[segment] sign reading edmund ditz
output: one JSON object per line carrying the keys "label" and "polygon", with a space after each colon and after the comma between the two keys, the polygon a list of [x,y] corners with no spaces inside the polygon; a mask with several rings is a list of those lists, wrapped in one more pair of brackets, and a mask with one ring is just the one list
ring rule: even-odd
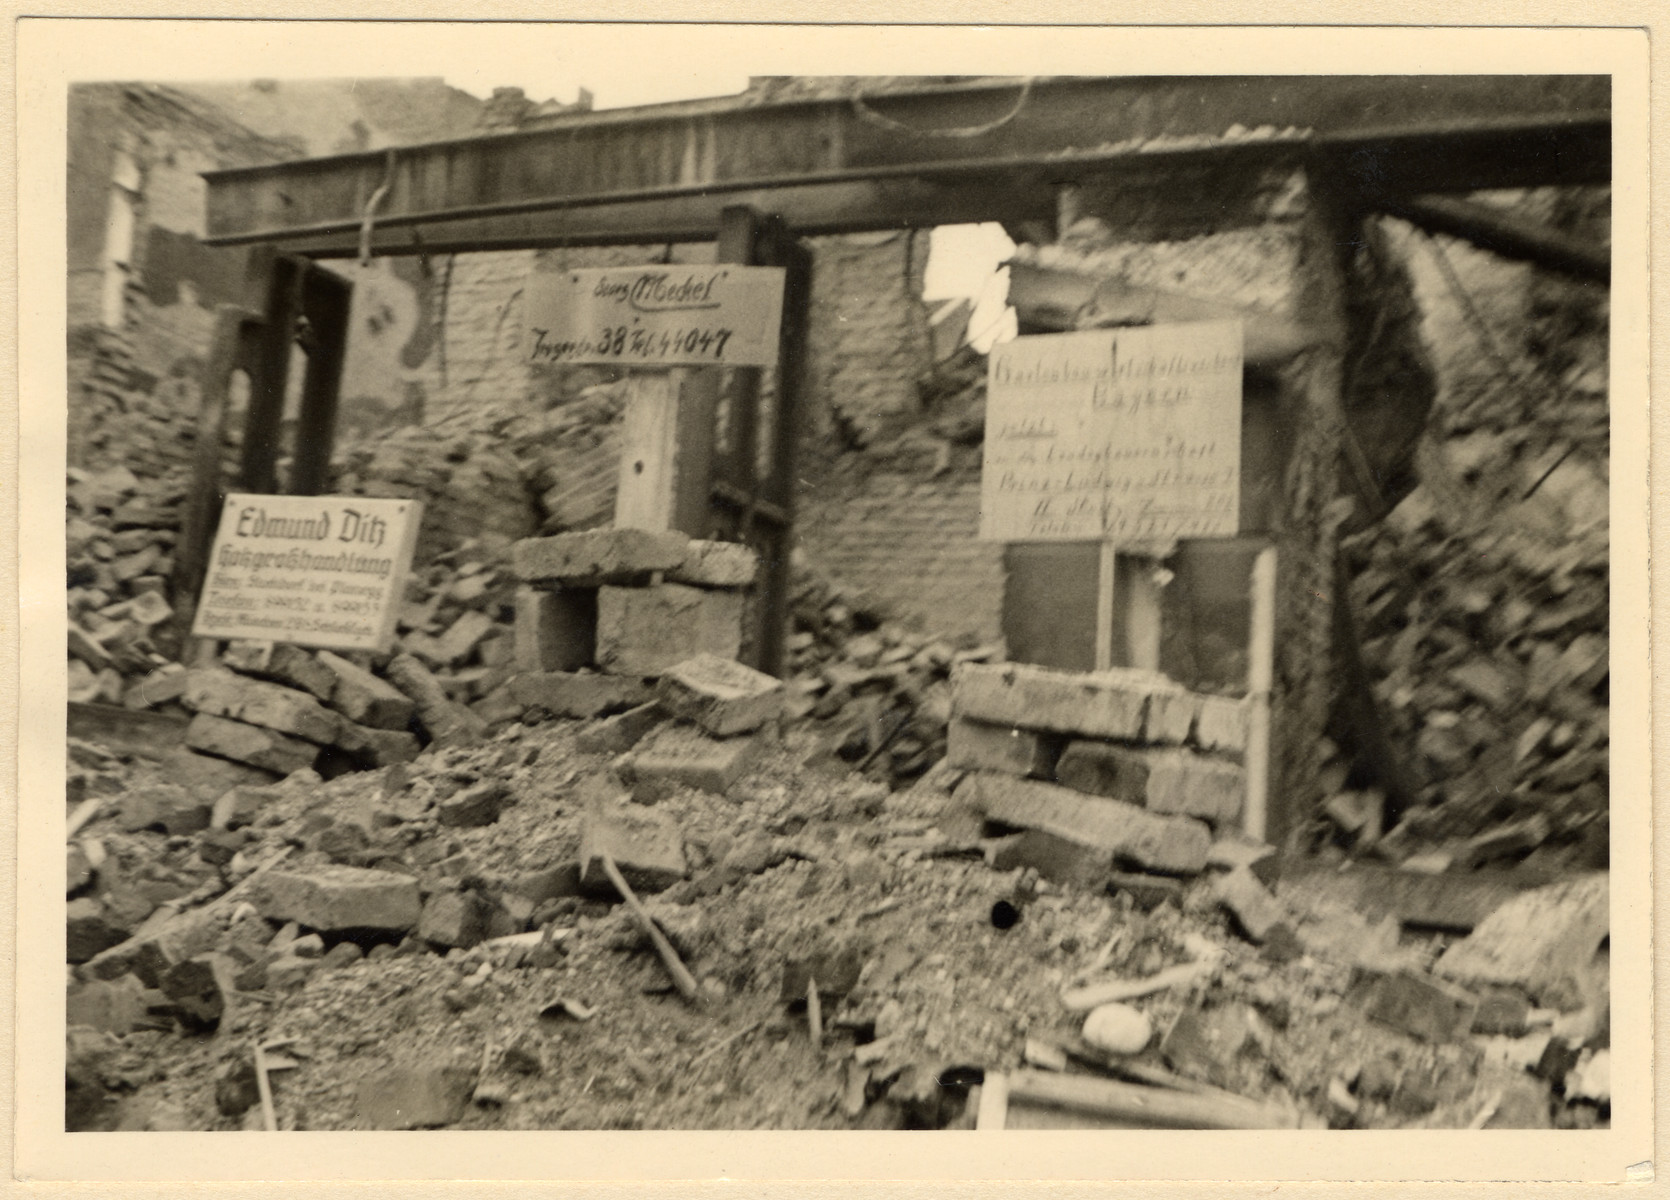
{"label": "sign reading edmund ditz", "polygon": [[777,361],[784,278],[784,269],[721,264],[706,266],[670,265],[535,273],[526,284],[524,335],[528,361],[535,363],[611,363],[646,366],[771,366]]}
{"label": "sign reading edmund ditz", "polygon": [[381,649],[392,637],[422,515],[421,502],[341,496],[289,496],[234,494],[226,498],[196,613],[193,634],[206,638],[252,639],[334,649]]}

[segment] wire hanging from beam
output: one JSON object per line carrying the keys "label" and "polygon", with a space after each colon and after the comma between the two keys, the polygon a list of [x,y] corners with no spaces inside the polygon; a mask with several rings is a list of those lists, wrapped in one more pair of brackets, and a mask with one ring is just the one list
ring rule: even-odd
{"label": "wire hanging from beam", "polygon": [[1029,100],[1036,76],[1027,76],[1023,80],[1019,94],[1012,108],[997,119],[980,125],[939,129],[920,129],[887,117],[870,107],[862,91],[855,91],[851,99],[854,112],[862,119],[894,132],[909,134],[913,136],[964,139],[982,136],[1008,125],[1023,111]]}

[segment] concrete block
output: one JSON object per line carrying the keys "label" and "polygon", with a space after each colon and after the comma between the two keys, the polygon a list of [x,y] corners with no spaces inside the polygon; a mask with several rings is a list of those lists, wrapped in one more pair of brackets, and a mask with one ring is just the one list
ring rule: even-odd
{"label": "concrete block", "polygon": [[320,745],[334,744],[339,730],[341,716],[325,708],[311,695],[302,691],[249,678],[218,667],[193,669],[189,672],[181,702],[194,711],[241,721],[305,739]]}
{"label": "concrete block", "polygon": [[737,543],[693,539],[688,545],[688,552],[684,561],[667,572],[667,580],[698,586],[717,588],[746,588],[755,581],[759,567],[759,557],[751,547]]}
{"label": "concrete block", "polygon": [[319,662],[327,667],[336,678],[331,703],[337,711],[355,723],[381,729],[405,730],[416,711],[412,699],[386,681],[328,651],[320,651],[317,656]]}
{"label": "concrete block", "polygon": [[337,674],[304,648],[285,643],[234,641],[222,655],[222,662],[235,671],[307,691],[323,703],[330,703],[337,685]]}
{"label": "concrete block", "polygon": [[1066,672],[1031,665],[963,663],[952,669],[953,714],[991,723],[1098,738],[1137,739],[1142,736],[1148,699],[1154,691],[1174,691],[1176,683],[1156,672],[1126,669],[1089,673]]}
{"label": "concrete block", "polygon": [[1106,850],[1071,840],[1043,830],[1029,829],[1011,838],[1002,839],[988,858],[988,864],[996,871],[1030,868],[1053,883],[1088,888],[1101,887],[1112,872],[1112,854]]}
{"label": "concrete block", "polygon": [[186,729],[185,742],[190,749],[243,763],[282,775],[311,766],[319,754],[318,745],[269,729],[199,712]]}
{"label": "concrete block", "polygon": [[781,681],[737,662],[704,653],[674,665],[662,675],[655,692],[659,706],[677,718],[693,722],[710,733],[721,737],[754,730],[782,713],[784,690]]}
{"label": "concrete block", "polygon": [[1600,942],[1609,935],[1609,876],[1599,873],[1579,879],[1532,890],[1507,901],[1483,919],[1469,936],[1446,949],[1433,968],[1438,975],[1471,985],[1509,986],[1523,989],[1542,1006],[1571,1010],[1582,1007],[1583,997],[1596,968],[1596,955]]}
{"label": "concrete block", "polygon": [[667,719],[667,715],[655,702],[649,702],[591,724],[577,734],[575,744],[577,749],[589,753],[622,754],[632,749],[651,731]]}
{"label": "concrete block", "polygon": [[1146,807],[1156,812],[1188,815],[1210,822],[1215,828],[1222,829],[1239,821],[1245,798],[1245,772],[1240,765],[1211,759],[1185,750],[1156,751],[1147,787]]}
{"label": "concrete block", "polygon": [[1054,775],[1056,782],[1083,793],[1117,799],[1133,804],[1146,805],[1154,758],[1152,752],[1143,749],[1097,741],[1076,740],[1067,744],[1056,765]]}
{"label": "concrete block", "polygon": [[517,589],[515,605],[515,667],[522,672],[571,671],[594,662],[597,622],[597,589],[568,588],[557,590],[545,590],[523,585]]}
{"label": "concrete block", "polygon": [[208,827],[211,821],[211,807],[185,788],[170,784],[161,784],[131,790],[122,796],[119,806],[119,827],[128,832],[159,826],[171,835],[183,835],[197,832]]}
{"label": "concrete block", "polygon": [[364,770],[413,761],[420,753],[421,745],[416,736],[403,730],[380,729],[362,725],[343,719],[340,723],[335,745],[349,755]]}
{"label": "concrete block", "polygon": [[538,708],[559,716],[587,718],[642,705],[651,698],[651,691],[640,679],[589,673],[544,672],[518,674],[509,681],[510,695],[523,709]]}
{"label": "concrete block", "polygon": [[1195,743],[1203,749],[1235,754],[1244,753],[1247,746],[1249,722],[1249,702],[1244,699],[1218,696],[1201,696],[1194,731]]}
{"label": "concrete block", "polygon": [[663,810],[612,802],[592,803],[582,823],[580,850],[580,885],[587,893],[615,894],[602,865],[601,856],[608,854],[634,892],[651,893],[663,891],[687,875],[682,833],[673,817]]}
{"label": "concrete block", "polygon": [[466,707],[451,700],[438,680],[413,655],[399,654],[389,664],[386,672],[390,682],[412,699],[416,706],[418,720],[428,732],[432,741],[445,745],[468,745],[480,741],[486,734],[486,722]]}
{"label": "concrete block", "polygon": [[667,725],[648,736],[622,764],[622,773],[632,782],[660,782],[684,785],[723,795],[761,755],[765,743],[757,736],[741,736],[724,739],[711,738],[698,729],[685,725]]}
{"label": "concrete block", "polygon": [[1189,817],[1159,815],[1122,801],[1086,795],[1048,783],[1013,778],[989,772],[970,773],[953,792],[953,801],[980,813],[989,821],[1022,829],[1040,829],[1075,842],[1109,852],[1117,862],[1134,864],[1144,869],[1173,874],[1197,874],[1204,866],[1211,839],[1206,825]]}
{"label": "concrete block", "polygon": [[1461,988],[1424,973],[1408,969],[1389,974],[1366,972],[1353,991],[1362,1002],[1367,1016],[1424,1041],[1439,1043],[1457,1040],[1469,1034],[1478,1006],[1477,997]]}
{"label": "concrete block", "polygon": [[200,753],[183,745],[170,750],[160,761],[160,771],[164,777],[190,791],[200,800],[212,804],[229,789],[236,787],[261,787],[273,783],[280,773]]}
{"label": "concrete block", "polygon": [[664,572],[680,566],[689,555],[689,537],[679,532],[621,528],[561,534],[553,537],[524,539],[513,546],[513,570],[522,582],[594,587],[602,584],[643,583],[653,572]]}
{"label": "concrete block", "polygon": [[1047,779],[1053,776],[1057,759],[1061,751],[1061,738],[1051,735],[1009,726],[991,724],[962,717],[954,717],[948,725],[946,761],[952,768],[972,770],[993,770],[1021,776]]}
{"label": "concrete block", "polygon": [[474,651],[476,647],[496,626],[494,620],[484,612],[469,610],[461,614],[438,639],[438,650],[442,662],[449,664],[459,664],[466,660]]}
{"label": "concrete block", "polygon": [[740,648],[744,596],[737,592],[694,588],[678,584],[667,584],[651,588],[602,587],[598,592],[597,666],[616,675],[654,676],[698,654],[707,653],[734,660]]}
{"label": "concrete block", "polygon": [[1145,717],[1143,738],[1148,743],[1179,745],[1186,743],[1192,733],[1202,698],[1182,688],[1172,690],[1155,690],[1150,695]]}
{"label": "concrete block", "polygon": [[409,876],[386,871],[340,866],[330,866],[310,870],[276,868],[250,884],[249,899],[265,919],[277,922],[295,921],[303,926],[324,933],[358,929],[404,932],[417,924],[421,911],[417,881]]}
{"label": "concrete block", "polygon": [[442,1127],[454,1124],[464,1116],[477,1082],[477,1072],[471,1068],[442,1066],[417,1066],[383,1071],[362,1081],[356,1089],[354,1128],[362,1130],[407,1130]]}
{"label": "concrete block", "polygon": [[224,913],[208,908],[182,911],[164,906],[145,919],[127,940],[100,953],[78,968],[80,978],[111,980],[132,972],[148,987],[158,987],[164,973],[175,964],[213,950],[224,929]]}

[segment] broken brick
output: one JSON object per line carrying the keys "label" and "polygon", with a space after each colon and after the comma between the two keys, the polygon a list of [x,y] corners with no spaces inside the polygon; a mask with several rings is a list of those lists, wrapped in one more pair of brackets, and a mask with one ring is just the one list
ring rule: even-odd
{"label": "broken brick", "polygon": [[1168,900],[1180,906],[1184,892],[1183,884],[1178,880],[1168,876],[1121,872],[1113,872],[1107,878],[1107,887],[1110,893],[1123,893],[1129,895],[1138,907],[1144,911],[1150,911]]}
{"label": "broken brick", "polygon": [[1214,879],[1213,888],[1216,899],[1231,915],[1242,932],[1254,942],[1263,943],[1276,927],[1286,922],[1288,915],[1284,906],[1247,867],[1238,867]]}
{"label": "broken brick", "polygon": [[742,588],[750,586],[757,576],[759,564],[758,554],[749,547],[738,543],[704,540],[693,540],[688,543],[686,556],[681,563],[667,571],[666,576],[670,581],[711,588]]}
{"label": "broken brick", "polygon": [[624,879],[635,891],[660,892],[687,876],[682,834],[675,820],[664,811],[606,802],[591,804],[582,824],[580,851],[581,886],[589,893],[615,894],[600,861],[605,854],[612,858]]}
{"label": "broken brick", "polygon": [[119,827],[127,833],[160,825],[169,835],[183,835],[197,832],[209,827],[211,819],[211,807],[183,788],[169,784],[160,784],[131,791],[122,796],[119,812]]}
{"label": "broken brick", "polygon": [[413,761],[421,751],[421,745],[416,736],[403,730],[381,729],[352,722],[345,719],[339,723],[335,746],[350,756],[356,765],[364,769],[373,769]]}
{"label": "broken brick", "polygon": [[336,672],[302,647],[282,642],[234,641],[222,655],[222,662],[233,670],[306,691],[323,703],[329,703],[333,698],[338,679]]}
{"label": "broken brick", "polygon": [[510,800],[509,788],[500,780],[489,778],[439,802],[436,806],[436,816],[441,825],[449,827],[480,827],[496,822],[502,809]]}
{"label": "broken brick", "polygon": [[475,1069],[441,1066],[420,1066],[387,1070],[363,1080],[356,1089],[354,1128],[364,1130],[405,1130],[440,1127],[454,1124],[463,1117],[477,1082]]}
{"label": "broken brick", "polygon": [[470,948],[489,938],[495,904],[473,891],[442,891],[432,895],[425,901],[416,934],[426,942],[452,948]]}
{"label": "broken brick", "polygon": [[1469,1033],[1478,1005],[1477,998],[1469,992],[1427,974],[1405,969],[1390,974],[1363,970],[1361,982],[1352,990],[1362,999],[1367,1016],[1422,1040],[1438,1043],[1456,1040]]}
{"label": "broken brick", "polygon": [[953,714],[995,724],[1079,735],[1083,737],[1137,739],[1142,733],[1148,697],[1153,691],[1173,691],[1177,684],[1158,673],[1132,669],[1119,669],[1090,673],[1067,672],[1023,664],[989,664],[963,663],[952,669]]}
{"label": "broken brick", "polygon": [[1240,1060],[1256,1043],[1252,1016],[1243,1004],[1230,1004],[1214,1008],[1186,1010],[1178,1016],[1164,1036],[1160,1049],[1162,1056],[1178,1073],[1235,1091]]}
{"label": "broken brick", "polygon": [[1002,871],[1030,868],[1052,883],[1090,888],[1102,885],[1112,872],[1112,856],[1108,851],[1079,843],[1042,830],[1031,829],[1001,841],[995,848],[987,861],[993,870]]}
{"label": "broken brick", "polygon": [[1507,901],[1483,919],[1468,937],[1451,945],[1436,961],[1434,973],[1469,984],[1519,987],[1540,1005],[1571,1010],[1581,1007],[1588,977],[1595,969],[1597,949],[1609,932],[1608,876],[1601,872],[1575,881],[1534,889]]}
{"label": "broken brick", "polygon": [[596,659],[599,668],[620,675],[656,676],[679,663],[704,652],[734,660],[740,649],[744,596],[737,592],[700,589],[678,584],[665,584],[651,588],[604,587],[599,590]]}
{"label": "broken brick", "polygon": [[609,528],[521,540],[513,546],[513,565],[516,576],[524,582],[592,587],[607,583],[643,583],[653,572],[664,572],[681,565],[689,555],[689,539],[682,533],[631,528]]}
{"label": "broken brick", "polygon": [[586,753],[622,754],[632,749],[651,731],[666,719],[667,715],[655,702],[648,702],[589,725],[579,732],[575,741],[576,748]]}
{"label": "broken brick", "polygon": [[467,708],[451,700],[437,679],[415,658],[408,654],[399,654],[391,661],[386,669],[389,680],[415,703],[419,720],[435,742],[445,745],[467,745],[481,740],[486,734],[486,723]]}
{"label": "broken brick", "polygon": [[443,664],[458,664],[467,659],[486,635],[496,627],[494,620],[484,612],[466,609],[437,640],[438,657]]}
{"label": "broken brick", "polygon": [[66,960],[74,965],[87,962],[102,952],[123,942],[128,936],[127,932],[111,922],[99,901],[90,897],[68,901],[66,917]]}
{"label": "broken brick", "polygon": [[703,653],[674,665],[663,674],[656,688],[657,703],[675,717],[695,723],[713,735],[721,737],[751,731],[781,715],[784,692],[781,681],[735,661]]}
{"label": "broken brick", "polygon": [[319,753],[319,746],[269,729],[199,712],[187,727],[184,740],[189,748],[285,775],[312,765]]}

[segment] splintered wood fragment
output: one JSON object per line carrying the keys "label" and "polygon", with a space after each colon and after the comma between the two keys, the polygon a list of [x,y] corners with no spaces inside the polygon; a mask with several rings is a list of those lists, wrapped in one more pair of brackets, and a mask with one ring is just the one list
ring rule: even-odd
{"label": "splintered wood fragment", "polygon": [[95,797],[83,801],[69,818],[66,837],[66,841],[73,840],[78,832],[95,817],[99,814],[103,806],[103,798]]}
{"label": "splintered wood fragment", "polygon": [[814,1047],[821,1047],[823,1040],[823,1026],[821,1004],[817,989],[817,982],[815,978],[809,978],[807,988],[807,1014],[811,1041]]}
{"label": "splintered wood fragment", "polygon": [[270,1057],[266,1051],[291,1044],[290,1039],[255,1045],[255,1068],[265,1131],[277,1133],[277,1123],[269,1076],[269,1071],[297,1066],[292,1060]]}
{"label": "splintered wood fragment", "polygon": [[1003,1073],[987,1072],[981,1086],[975,1127],[977,1131],[1002,1131],[1006,1126],[1008,1099],[1008,1079]]}
{"label": "splintered wood fragment", "polygon": [[1187,985],[1209,973],[1217,964],[1213,960],[1199,959],[1192,962],[1177,965],[1140,979],[1118,979],[1090,984],[1065,991],[1062,995],[1063,1005],[1071,1011],[1088,1011],[1104,1004],[1123,1001],[1144,996],[1176,986]]}
{"label": "splintered wood fragment", "polygon": [[1156,1128],[1226,1130],[1296,1128],[1296,1115],[1287,1109],[1239,1097],[1190,1093],[1090,1077],[1021,1069],[1008,1076],[1008,1089],[1011,1102],[1050,1107]]}
{"label": "splintered wood fragment", "polygon": [[690,1004],[700,1007],[702,1002],[700,990],[695,979],[682,962],[674,948],[644,908],[624,878],[610,855],[605,853],[600,856],[606,875],[627,904],[641,927],[649,938],[680,995]]}

